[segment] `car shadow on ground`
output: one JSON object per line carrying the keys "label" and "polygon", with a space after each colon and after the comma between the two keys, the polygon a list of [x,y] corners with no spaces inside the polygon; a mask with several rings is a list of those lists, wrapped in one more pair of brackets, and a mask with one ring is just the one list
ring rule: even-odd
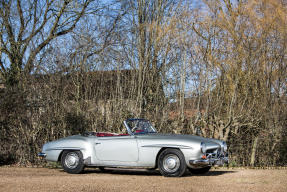
{"label": "car shadow on ground", "polygon": [[[102,174],[129,175],[149,176],[161,176],[159,170],[155,170],[137,169],[128,169],[112,168],[108,168],[103,171],[100,170],[96,168],[89,168],[84,170],[83,174]],[[192,174],[188,171],[187,170],[184,176],[184,177],[197,176],[217,176],[227,174],[234,173],[237,171],[225,170],[212,170],[207,173],[203,174]]]}
{"label": "car shadow on ground", "polygon": [[197,176],[217,176],[226,174],[235,173],[238,171],[224,170],[212,170],[207,173],[203,174],[197,174]]}
{"label": "car shadow on ground", "polygon": [[159,176],[161,175],[159,171],[158,170],[154,170],[138,169],[128,169],[112,168],[108,168],[103,171],[96,168],[94,169],[89,168],[84,170],[83,174],[94,174],[92,173],[101,174],[111,174],[128,175],[134,175],[151,176]]}

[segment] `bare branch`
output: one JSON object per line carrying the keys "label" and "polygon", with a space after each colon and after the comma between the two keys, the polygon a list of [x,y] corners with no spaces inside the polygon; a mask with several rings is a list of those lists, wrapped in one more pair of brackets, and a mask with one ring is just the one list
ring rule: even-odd
{"label": "bare branch", "polygon": [[[19,0],[17,0],[17,8],[19,16],[20,22],[20,30],[18,36],[18,41],[22,39],[23,34],[24,30],[24,25],[25,25],[24,21],[23,12],[21,5],[21,1]],[[37,2],[36,0],[36,4],[37,6]]]}
{"label": "bare branch", "polygon": [[[27,62],[24,70],[26,74],[27,73],[30,73],[33,68],[33,61],[36,55],[53,39],[59,36],[65,35],[73,30],[80,19],[83,15],[87,7],[91,1],[90,0],[86,0],[80,12],[77,16],[72,25],[68,28],[58,32],[55,31],[58,29],[59,25],[60,18],[62,17],[64,13],[66,8],[70,2],[71,1],[64,1],[64,2],[58,14],[57,15],[49,34],[47,38],[41,43],[32,51],[31,52]],[[45,22],[44,20],[43,23]]]}

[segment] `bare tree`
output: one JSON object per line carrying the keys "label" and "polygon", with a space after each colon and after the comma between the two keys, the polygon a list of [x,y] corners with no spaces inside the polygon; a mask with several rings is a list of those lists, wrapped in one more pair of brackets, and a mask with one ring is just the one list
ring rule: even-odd
{"label": "bare tree", "polygon": [[86,0],[81,2],[77,1],[78,2],[67,0],[56,0],[30,1],[11,0],[7,1],[1,1],[0,10],[0,31],[1,53],[0,71],[2,78],[6,79],[6,83],[13,84],[17,83],[22,72],[29,74],[34,68],[33,63],[36,57],[41,51],[46,46],[54,39],[70,32],[75,28],[80,19],[84,16],[91,1],[92,0]]}

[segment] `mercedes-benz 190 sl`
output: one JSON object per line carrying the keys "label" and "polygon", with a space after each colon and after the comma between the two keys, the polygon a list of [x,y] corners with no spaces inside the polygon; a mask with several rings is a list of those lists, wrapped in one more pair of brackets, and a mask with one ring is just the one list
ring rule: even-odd
{"label": "mercedes-benz 190 sl", "polygon": [[183,175],[187,169],[194,174],[202,174],[208,172],[212,165],[222,165],[228,162],[227,144],[223,141],[219,140],[190,135],[166,134],[162,134],[158,133],[151,123],[147,120],[143,119],[128,119],[123,122],[126,132],[121,134],[101,132],[86,132],[80,135],[71,136],[43,144],[42,152],[37,155],[44,158],[48,161],[61,162],[62,167],[66,172],[76,174],[82,172],[85,167],[97,167],[103,170],[107,167],[118,167],[158,169],[163,176],[178,177]]}

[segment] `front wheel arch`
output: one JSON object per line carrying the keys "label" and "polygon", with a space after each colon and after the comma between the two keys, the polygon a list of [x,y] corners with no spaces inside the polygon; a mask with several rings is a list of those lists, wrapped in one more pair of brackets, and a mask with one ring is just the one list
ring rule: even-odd
{"label": "front wheel arch", "polygon": [[162,152],[163,151],[168,148],[166,147],[162,147],[164,148],[161,148],[157,154],[155,164],[155,168],[154,166],[155,169],[158,168],[158,162],[159,156]]}
{"label": "front wheel arch", "polygon": [[165,148],[159,153],[157,161],[157,165],[161,174],[164,176],[169,177],[181,177],[186,171],[187,166],[186,164],[184,155],[180,149],[176,148]]}
{"label": "front wheel arch", "polygon": [[176,149],[182,151],[178,148],[174,147],[162,147],[158,152],[156,157],[155,166],[154,168],[156,168],[154,169],[158,168],[158,160],[160,155],[164,150],[169,149]]}

